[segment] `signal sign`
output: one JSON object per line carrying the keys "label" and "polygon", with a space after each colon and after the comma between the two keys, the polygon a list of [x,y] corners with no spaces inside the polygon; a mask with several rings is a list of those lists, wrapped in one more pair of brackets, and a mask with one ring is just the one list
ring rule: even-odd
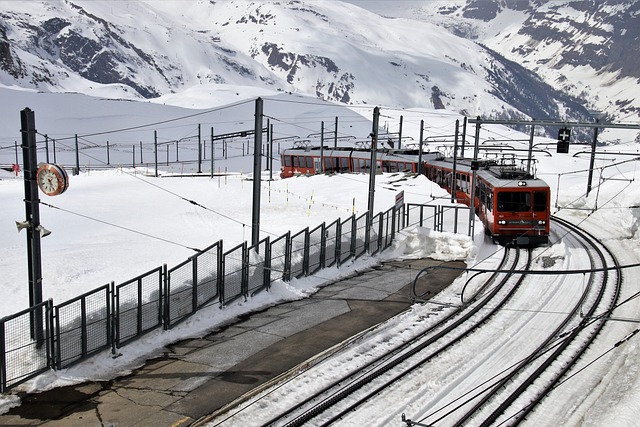
{"label": "signal sign", "polygon": [[571,133],[569,128],[564,127],[559,129],[558,136],[557,149],[557,153],[568,153],[569,149],[569,142]]}

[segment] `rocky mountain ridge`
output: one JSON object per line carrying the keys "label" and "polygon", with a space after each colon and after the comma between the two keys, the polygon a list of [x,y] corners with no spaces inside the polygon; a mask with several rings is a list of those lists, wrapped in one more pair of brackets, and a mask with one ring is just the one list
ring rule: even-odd
{"label": "rocky mountain ridge", "polygon": [[[5,2],[0,5],[0,84],[43,91],[75,91],[93,95],[137,99],[151,99],[198,85],[230,85],[267,87],[275,90],[307,93],[323,99],[349,104],[378,104],[396,108],[443,108],[472,116],[480,115],[484,117],[586,120],[591,118],[579,93],[565,95],[566,85],[555,89],[525,66],[511,61],[498,49],[484,47],[475,40],[466,40],[431,23],[383,16],[344,2],[253,2],[244,0],[183,2],[178,1],[104,2],[78,1],[37,1],[25,3]],[[466,12],[468,21],[472,6],[457,10],[452,2],[441,2],[452,10],[449,15]],[[437,12],[441,19],[446,13],[441,7]],[[481,41],[491,47],[487,35]]]}
{"label": "rocky mountain ridge", "polygon": [[352,0],[356,4],[372,7],[377,13],[434,23],[466,39],[473,40],[532,71],[552,87],[582,100],[585,106],[594,111],[592,118],[599,115],[613,121],[639,121],[640,114],[640,1],[612,0],[582,1],[560,0],[481,0],[411,1],[402,9],[374,9],[380,5],[375,2]]}

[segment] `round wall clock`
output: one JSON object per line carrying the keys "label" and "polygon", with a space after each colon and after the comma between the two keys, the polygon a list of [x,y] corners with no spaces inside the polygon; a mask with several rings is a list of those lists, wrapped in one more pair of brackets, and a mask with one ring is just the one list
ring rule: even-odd
{"label": "round wall clock", "polygon": [[68,176],[64,168],[56,164],[43,163],[39,165],[36,174],[37,183],[41,191],[48,196],[55,196],[63,193],[68,188],[69,182]]}

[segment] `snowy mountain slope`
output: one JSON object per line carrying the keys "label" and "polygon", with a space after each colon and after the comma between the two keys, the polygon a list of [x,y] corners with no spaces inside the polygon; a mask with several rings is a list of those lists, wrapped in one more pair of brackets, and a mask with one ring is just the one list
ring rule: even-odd
{"label": "snowy mountain slope", "polygon": [[454,34],[474,40],[532,71],[554,88],[585,100],[589,108],[597,110],[615,121],[636,121],[640,116],[640,69],[639,65],[640,43],[640,2],[617,0],[584,1],[512,0],[489,0],[401,1],[392,5],[362,0],[349,0],[350,2],[388,16],[402,17],[430,22],[448,29]]}
{"label": "snowy mountain slope", "polygon": [[471,41],[462,39],[432,24],[404,19],[389,19],[344,2],[253,2],[237,0],[218,2],[147,1],[143,2],[98,2],[85,1],[33,1],[17,7],[17,2],[0,2],[0,51],[3,55],[0,65],[0,84],[47,91],[73,91],[102,96],[106,85],[121,98],[153,98],[207,83],[252,86],[311,94],[319,98],[350,104],[376,104],[394,107],[423,107],[453,110],[472,116],[556,118],[560,113],[577,120],[588,117],[588,112],[574,99],[552,89],[533,74]]}

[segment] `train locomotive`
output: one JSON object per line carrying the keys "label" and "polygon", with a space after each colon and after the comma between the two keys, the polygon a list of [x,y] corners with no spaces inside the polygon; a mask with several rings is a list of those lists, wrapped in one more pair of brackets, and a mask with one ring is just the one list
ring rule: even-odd
{"label": "train locomotive", "polygon": [[[453,159],[444,157],[441,153],[419,153],[417,149],[379,149],[376,153],[376,169],[382,172],[398,172],[423,173],[428,178],[448,191],[457,202],[471,206],[473,179],[475,171],[475,195],[473,202],[476,214],[482,222],[486,234],[492,238],[493,242],[505,245],[531,246],[549,243],[550,189],[547,183],[537,178],[525,168],[518,165],[515,157],[477,160],[458,159],[454,165]],[[283,151],[281,178],[299,175],[311,175],[321,173],[368,173],[371,168],[371,150],[352,147],[295,147]],[[422,167],[418,167],[421,156]]]}

